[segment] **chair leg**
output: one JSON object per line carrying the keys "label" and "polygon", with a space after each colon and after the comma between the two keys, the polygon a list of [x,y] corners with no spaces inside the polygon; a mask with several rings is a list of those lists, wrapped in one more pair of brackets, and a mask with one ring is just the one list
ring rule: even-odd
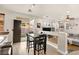
{"label": "chair leg", "polygon": [[28,53],[29,55],[29,51],[30,49],[28,45],[28,47]]}
{"label": "chair leg", "polygon": [[34,55],[36,55],[36,51],[34,49]]}
{"label": "chair leg", "polygon": [[44,54],[46,54],[46,51],[44,49]]}
{"label": "chair leg", "polygon": [[29,48],[30,50],[29,46],[29,42],[27,42],[27,46],[28,52],[29,55]]}
{"label": "chair leg", "polygon": [[11,46],[11,56],[13,53],[13,48]]}
{"label": "chair leg", "polygon": [[28,53],[29,55],[29,48],[27,48]]}
{"label": "chair leg", "polygon": [[34,46],[34,55],[36,55],[36,46]]}
{"label": "chair leg", "polygon": [[36,55],[36,44],[34,42],[34,55]]}
{"label": "chair leg", "polygon": [[29,44],[27,40],[27,43],[26,48],[28,48],[28,44]]}
{"label": "chair leg", "polygon": [[46,54],[46,43],[44,46],[44,54]]}
{"label": "chair leg", "polygon": [[44,49],[44,54],[46,54],[46,46]]}

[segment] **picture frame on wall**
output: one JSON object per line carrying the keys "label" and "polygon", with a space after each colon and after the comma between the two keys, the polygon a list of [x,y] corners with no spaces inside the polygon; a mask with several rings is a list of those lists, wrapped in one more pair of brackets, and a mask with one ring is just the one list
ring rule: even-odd
{"label": "picture frame on wall", "polygon": [[37,28],[40,28],[41,27],[41,23],[37,23]]}
{"label": "picture frame on wall", "polygon": [[60,22],[59,23],[59,31],[64,31],[64,23]]}

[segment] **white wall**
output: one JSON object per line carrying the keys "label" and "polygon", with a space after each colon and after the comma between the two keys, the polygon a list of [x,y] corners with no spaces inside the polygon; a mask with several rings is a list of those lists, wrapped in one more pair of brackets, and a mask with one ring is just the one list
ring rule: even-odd
{"label": "white wall", "polygon": [[[51,4],[52,5],[46,4],[42,4],[44,5],[39,5],[40,6],[37,11],[36,14],[33,15],[44,17],[42,16],[51,16],[52,19],[56,20],[63,19],[64,20],[65,19],[67,14],[67,10],[71,11],[69,12],[71,13],[69,13],[71,17],[77,17],[78,19],[79,15],[79,5],[64,5],[66,4],[62,5],[64,4],[58,5],[60,4],[57,5],[56,3],[55,5]],[[6,14],[5,17],[5,21],[4,28],[6,32],[8,28],[10,32],[11,33],[12,33],[13,25],[13,18],[14,20],[16,16],[29,17],[31,18],[32,17],[25,14],[15,12],[9,11],[5,9],[1,6],[0,7],[0,12],[2,12]],[[11,34],[10,37],[12,37],[8,39],[11,40],[13,35]],[[38,6],[34,8],[38,9],[37,8]],[[37,21],[39,21],[38,18]],[[47,21],[49,21],[48,19]],[[18,11],[18,10],[17,9],[17,11]],[[21,11],[21,10],[20,9],[20,11]],[[35,12],[35,11],[34,10],[34,12]],[[36,26],[36,25],[35,24],[35,26]]]}
{"label": "white wall", "polygon": [[[4,25],[4,31],[7,31],[8,28],[9,34],[8,38],[9,36],[8,41],[12,41],[13,39],[13,30],[12,32],[13,28],[13,20],[17,18],[15,17],[18,16],[26,18],[31,17],[25,14],[15,12],[11,11],[5,9],[0,7],[0,13],[4,13],[5,14]],[[24,20],[27,21],[29,21],[29,19]]]}

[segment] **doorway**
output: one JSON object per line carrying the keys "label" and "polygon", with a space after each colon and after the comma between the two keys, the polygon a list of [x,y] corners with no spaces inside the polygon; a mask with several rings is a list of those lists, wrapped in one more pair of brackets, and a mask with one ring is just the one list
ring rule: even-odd
{"label": "doorway", "polygon": [[13,31],[13,43],[16,43],[21,41],[21,28],[20,24],[21,26],[21,21],[19,20],[14,20],[14,24]]}

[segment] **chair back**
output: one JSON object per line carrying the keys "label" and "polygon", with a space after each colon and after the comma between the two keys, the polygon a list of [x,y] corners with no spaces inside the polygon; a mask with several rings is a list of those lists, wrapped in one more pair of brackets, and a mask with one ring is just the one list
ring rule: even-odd
{"label": "chair back", "polygon": [[43,40],[43,42],[46,42],[47,38],[46,40],[46,35],[44,34],[40,35],[39,34],[39,39],[40,41]]}
{"label": "chair back", "polygon": [[40,34],[42,35],[38,35],[40,36],[35,39],[36,43],[35,41],[36,44],[41,43],[46,43],[47,39],[47,36],[44,34]]}
{"label": "chair back", "polygon": [[46,46],[47,36],[45,34],[41,34],[41,35],[38,36],[40,37],[36,37],[34,41],[34,55],[36,55],[36,50],[38,53],[39,56],[39,51],[44,50],[44,54],[46,54]]}

